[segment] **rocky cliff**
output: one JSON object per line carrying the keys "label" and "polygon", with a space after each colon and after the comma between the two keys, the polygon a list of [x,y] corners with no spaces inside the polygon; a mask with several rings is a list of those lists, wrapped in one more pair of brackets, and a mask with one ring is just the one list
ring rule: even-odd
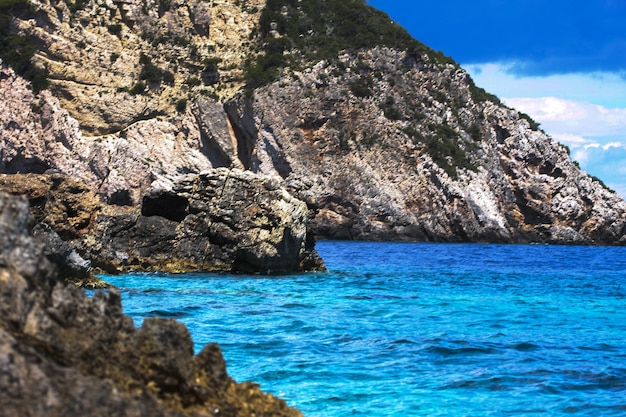
{"label": "rocky cliff", "polygon": [[293,191],[317,213],[312,221],[316,235],[326,238],[608,244],[626,244],[626,203],[597,180],[584,173],[570,159],[566,148],[553,141],[531,119],[504,105],[478,87],[456,63],[416,41],[384,15],[357,1],[314,0],[303,2],[287,0],[227,1],[87,1],[75,2],[30,0],[25,4],[18,3],[4,8],[6,45],[30,44],[30,49],[4,48],[0,80],[3,149],[0,158],[1,172],[42,172],[51,168],[81,179],[108,204],[138,206],[152,183],[173,185],[181,175],[219,167],[243,169],[299,185]]}
{"label": "rocky cliff", "polygon": [[237,383],[228,376],[220,348],[214,344],[208,345],[194,357],[192,340],[185,326],[173,320],[161,319],[146,319],[141,328],[135,328],[132,319],[123,314],[119,293],[113,289],[108,292],[99,292],[90,298],[73,286],[66,286],[57,280],[55,269],[44,254],[44,248],[28,235],[29,214],[27,200],[0,193],[0,370],[0,416],[59,416],[78,415],[101,416],[301,416],[300,412],[287,406],[285,401],[261,392],[257,385],[250,383]]}

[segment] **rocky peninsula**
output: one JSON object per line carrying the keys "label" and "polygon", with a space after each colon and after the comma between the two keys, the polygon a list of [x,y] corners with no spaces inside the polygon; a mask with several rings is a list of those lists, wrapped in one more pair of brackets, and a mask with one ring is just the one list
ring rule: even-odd
{"label": "rocky peninsula", "polygon": [[45,241],[48,258],[56,264],[64,278],[77,282],[88,279],[92,272],[115,273],[135,271],[187,272],[198,271],[219,271],[272,274],[325,269],[315,250],[312,235],[308,229],[308,209],[306,203],[294,197],[276,181],[250,172],[221,168],[197,174],[190,174],[163,188],[155,186],[147,191],[139,207],[109,205],[100,201],[84,184],[63,174],[28,174],[0,175],[0,191],[27,196],[35,223],[33,232],[41,240]]}

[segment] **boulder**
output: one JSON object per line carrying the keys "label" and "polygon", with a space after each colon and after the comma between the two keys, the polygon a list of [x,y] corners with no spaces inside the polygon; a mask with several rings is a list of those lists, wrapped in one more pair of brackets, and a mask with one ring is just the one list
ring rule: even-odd
{"label": "boulder", "polygon": [[59,236],[65,240],[76,239],[88,230],[96,213],[100,210],[102,205],[97,196],[93,193],[81,182],[67,175],[55,173],[48,174],[18,174],[12,175],[0,174],[0,190],[15,195],[25,195],[29,202],[31,211],[37,223],[45,223],[52,227]]}
{"label": "boulder", "polygon": [[15,175],[0,175],[0,190],[14,195],[21,195],[28,199],[33,224],[32,233],[34,238],[44,246],[43,251],[46,257],[57,269],[60,276],[66,281],[75,283],[77,286],[89,288],[105,288],[109,285],[91,274],[91,262],[80,255],[77,251],[72,241],[83,235],[91,225],[92,219],[101,208],[101,204],[95,195],[88,190],[84,184],[65,175],[57,174],[17,174]]}
{"label": "boulder", "polygon": [[169,185],[152,188],[145,194],[140,208],[109,207],[96,217],[94,227],[86,237],[81,240],[81,249],[96,266],[109,273],[128,271],[155,271],[178,272],[201,271],[227,271],[251,273],[276,274],[323,269],[323,263],[314,250],[314,240],[307,234],[308,210],[306,203],[292,196],[276,180],[237,169],[218,168],[195,175],[188,175]]}

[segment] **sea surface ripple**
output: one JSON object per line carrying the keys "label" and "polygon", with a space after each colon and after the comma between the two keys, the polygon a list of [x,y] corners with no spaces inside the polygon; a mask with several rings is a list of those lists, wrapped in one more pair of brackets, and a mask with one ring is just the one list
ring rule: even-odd
{"label": "sea surface ripple", "polygon": [[140,326],[144,317],[172,317],[187,324],[198,352],[208,342],[219,342],[227,361],[228,371],[237,381],[253,380],[263,389],[281,397],[310,417],[384,416],[626,416],[626,248],[527,245],[449,244],[346,242],[318,242],[318,250],[327,263],[328,272],[271,277],[248,275],[206,274],[139,274],[103,277],[121,289],[124,309]]}

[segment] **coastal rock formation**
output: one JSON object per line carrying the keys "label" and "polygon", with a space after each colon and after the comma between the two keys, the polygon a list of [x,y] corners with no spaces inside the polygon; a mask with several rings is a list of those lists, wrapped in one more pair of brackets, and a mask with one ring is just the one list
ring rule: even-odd
{"label": "coastal rock formation", "polygon": [[273,416],[301,416],[300,412],[287,406],[285,401],[264,393],[253,383],[237,383],[228,376],[225,363],[218,345],[209,344],[195,357],[189,333],[184,325],[169,319],[146,319],[141,328],[135,328],[131,318],[123,314],[119,293],[113,289],[108,292],[97,292],[91,299],[81,290],[57,281],[55,270],[44,255],[43,247],[27,235],[29,214],[27,200],[0,193],[0,370],[0,415],[46,417],[75,415],[110,416],[228,416],[232,417]]}
{"label": "coastal rock formation", "polygon": [[101,209],[101,204],[95,195],[87,189],[85,185],[65,175],[57,174],[42,175],[34,174],[8,175],[0,174],[0,191],[16,195],[25,196],[29,202],[30,212],[35,223],[32,230],[33,236],[44,245],[44,253],[49,261],[53,263],[64,280],[73,282],[80,286],[92,288],[102,288],[107,286],[104,282],[91,274],[91,262],[82,257],[71,242],[86,234],[96,214]]}
{"label": "coastal rock formation", "polygon": [[103,206],[97,196],[88,189],[83,183],[63,174],[51,173],[46,175],[28,174],[12,175],[0,174],[0,190],[15,195],[23,195],[27,197],[32,214],[37,223],[45,223],[50,227],[62,238],[66,240],[76,239],[87,232],[95,216]]}
{"label": "coastal rock formation", "polygon": [[127,271],[163,271],[168,272],[219,271],[276,274],[324,269],[323,263],[314,249],[314,241],[308,227],[309,210],[306,203],[292,196],[278,180],[235,169],[222,168],[183,176],[176,182],[158,182],[144,195],[141,207],[113,206],[102,203],[84,184],[63,174],[0,174],[0,191],[27,196],[35,223],[32,234],[46,244],[45,254],[57,267],[64,279],[92,287],[99,281],[91,275],[92,269],[112,273]]}
{"label": "coastal rock formation", "polygon": [[[496,98],[479,94],[466,73],[455,65],[432,62],[414,62],[405,54],[385,47],[340,56],[335,62],[322,62],[312,68],[256,90],[253,105],[242,98],[236,104],[241,109],[253,106],[246,123],[256,127],[252,169],[268,174],[306,176],[313,185],[311,192],[318,197],[320,209],[315,221],[317,235],[331,238],[397,240],[626,244],[626,205],[621,198],[584,172],[570,160],[567,149],[554,141],[524,116],[499,104]],[[353,68],[348,73],[339,68]]]}
{"label": "coastal rock formation", "polygon": [[420,44],[381,13],[356,0],[291,2],[287,0],[159,2],[72,2],[29,0],[31,7],[12,5],[12,20],[3,31],[6,41],[33,44],[32,69],[46,69],[50,89],[33,94],[23,77],[28,77],[36,88],[38,79],[31,73],[17,74],[5,65],[0,66],[0,91],[6,99],[0,106],[2,143],[0,173],[43,172],[51,168],[79,179],[109,204],[139,207],[153,183],[173,184],[182,176],[222,167],[243,169],[288,183],[307,182],[293,194],[313,208],[311,221],[314,232],[321,238],[488,242],[541,242],[571,244],[626,244],[626,203],[597,179],[585,174],[569,157],[567,149],[550,138],[529,117],[501,104],[498,99],[476,86],[465,71],[448,58]]}
{"label": "coastal rock formation", "polygon": [[94,227],[80,243],[81,249],[94,265],[108,272],[140,270],[177,272],[194,271],[228,271],[273,274],[323,269],[323,263],[314,249],[314,242],[307,232],[308,206],[287,192],[278,181],[239,170],[222,168],[180,178],[176,183],[153,188],[145,194],[140,210],[110,207],[96,217]]}

